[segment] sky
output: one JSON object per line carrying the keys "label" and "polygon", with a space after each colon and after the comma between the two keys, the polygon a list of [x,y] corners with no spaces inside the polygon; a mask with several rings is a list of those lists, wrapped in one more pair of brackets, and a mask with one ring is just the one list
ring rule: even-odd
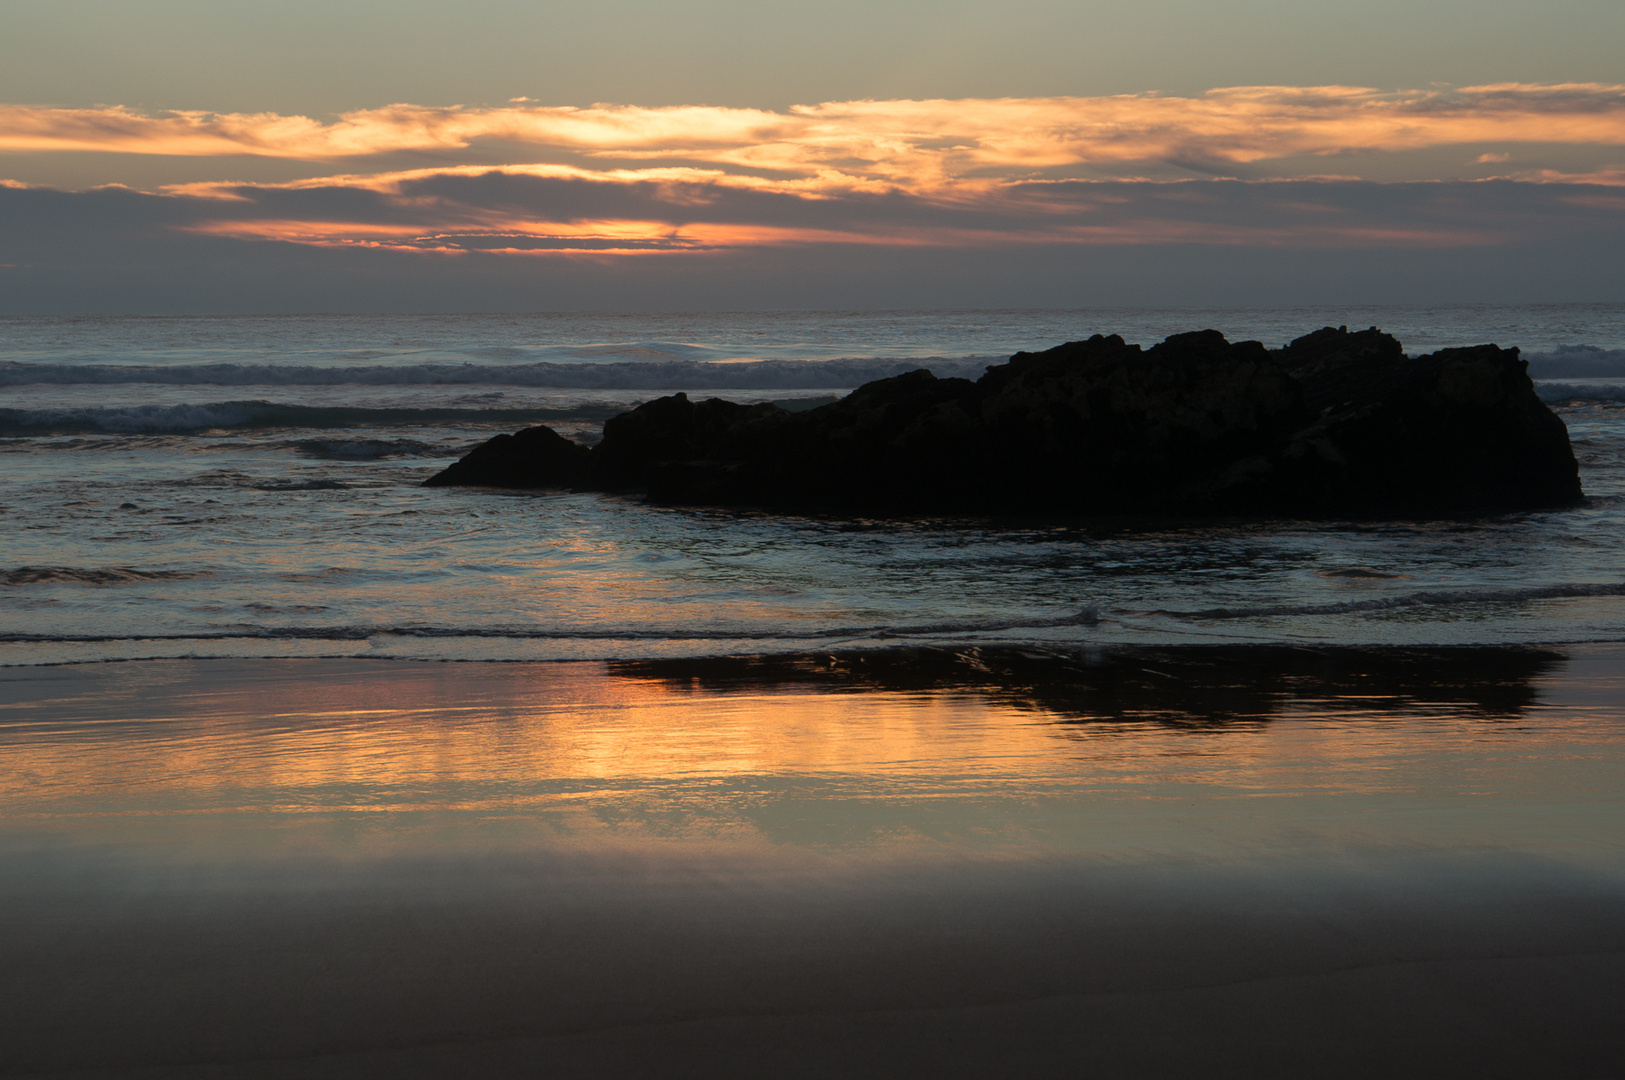
{"label": "sky", "polygon": [[1361,5],[1255,0],[832,2],[801,5],[620,0],[592,3],[161,0],[0,0],[0,314],[321,311],[590,310],[1625,301],[1625,5],[1615,0],[1379,0]]}

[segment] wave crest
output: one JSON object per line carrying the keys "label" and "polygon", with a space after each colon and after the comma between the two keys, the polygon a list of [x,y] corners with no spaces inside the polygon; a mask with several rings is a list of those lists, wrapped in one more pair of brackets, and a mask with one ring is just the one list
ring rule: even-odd
{"label": "wave crest", "polygon": [[29,436],[75,434],[138,434],[199,432],[222,429],[335,429],[406,425],[461,424],[473,426],[500,425],[520,426],[561,421],[603,421],[624,410],[620,407],[588,406],[569,410],[547,409],[372,408],[341,406],[306,406],[257,401],[231,401],[218,403],[31,409],[0,409],[0,436]]}
{"label": "wave crest", "polygon": [[927,367],[940,377],[979,377],[989,365],[1005,362],[1006,357],[980,356],[950,358],[934,357],[914,358],[862,358],[798,361],[772,360],[735,362],[676,360],[600,363],[537,362],[508,364],[432,363],[365,366],[331,366],[219,363],[174,365],[74,364],[12,361],[0,364],[0,386],[47,385],[288,386],[338,386],[491,385],[565,389],[644,390],[723,390],[839,389]]}
{"label": "wave crest", "polygon": [[1606,402],[1625,401],[1625,385],[1615,384],[1579,384],[1558,382],[1536,384],[1537,393],[1541,400],[1549,404],[1560,404],[1570,402]]}
{"label": "wave crest", "polygon": [[666,641],[836,640],[864,637],[885,638],[1099,625],[1098,609],[1089,606],[1069,615],[1036,618],[890,626],[836,627],[809,630],[701,628],[586,629],[509,626],[485,627],[409,626],[250,626],[209,631],[163,633],[33,634],[25,632],[0,633],[0,642],[41,642],[184,641],[200,640],[280,639],[354,641],[377,637],[549,640]]}
{"label": "wave crest", "polygon": [[24,566],[0,571],[0,585],[7,586],[65,583],[103,586],[139,582],[187,580],[210,576],[206,571],[143,570],[123,567],[101,568],[88,568]]}
{"label": "wave crest", "polygon": [[1451,606],[1479,603],[1513,603],[1553,599],[1625,596],[1625,583],[1587,583],[1504,589],[1480,589],[1453,591],[1428,591],[1326,604],[1288,605],[1208,609],[1193,611],[1159,610],[1142,613],[1194,620],[1223,620],[1291,616],[1312,616],[1346,614],[1418,607]]}
{"label": "wave crest", "polygon": [[1591,345],[1562,345],[1547,351],[1523,352],[1523,358],[1528,362],[1530,377],[1537,379],[1608,378],[1625,378],[1625,349],[1600,347]]}

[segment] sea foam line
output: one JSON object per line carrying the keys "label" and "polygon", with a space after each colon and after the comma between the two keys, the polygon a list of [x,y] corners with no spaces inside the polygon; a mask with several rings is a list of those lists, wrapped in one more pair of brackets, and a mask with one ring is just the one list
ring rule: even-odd
{"label": "sea foam line", "polygon": [[1572,401],[1595,401],[1610,402],[1625,401],[1625,385],[1619,384],[1574,383],[1562,382],[1543,382],[1535,384],[1538,398],[1549,405]]}
{"label": "sea foam line", "polygon": [[511,627],[377,627],[355,626],[313,627],[248,627],[230,630],[147,634],[131,633],[59,634],[20,632],[0,633],[0,643],[99,643],[125,641],[293,640],[360,641],[374,637],[465,638],[544,640],[701,641],[710,640],[832,640],[855,637],[902,637],[1098,625],[1099,613],[1092,605],[1069,615],[1034,619],[978,620],[894,626],[845,626],[815,630],[575,629]]}
{"label": "sea foam line", "polygon": [[12,569],[0,570],[0,586],[18,586],[38,584],[64,583],[85,584],[98,586],[139,582],[186,580],[211,576],[209,571],[151,570],[123,567],[82,568],[37,566],[23,566]]}
{"label": "sea foam line", "polygon": [[1522,354],[1529,366],[1529,374],[1535,379],[1600,378],[1614,378],[1625,377],[1625,349],[1600,347],[1592,345],[1562,345],[1551,349],[1537,352],[1526,351]]}
{"label": "sea foam line", "polygon": [[413,408],[373,408],[342,406],[302,406],[259,401],[229,401],[220,403],[0,410],[0,435],[185,433],[224,429],[279,428],[319,430],[361,427],[460,424],[475,426],[498,424],[523,425],[562,420],[603,420],[626,410],[612,406],[585,406],[565,410],[540,408],[502,409]]}
{"label": "sea foam line", "polygon": [[12,361],[0,364],[0,386],[145,384],[179,386],[492,385],[576,389],[830,389],[851,387],[926,367],[940,376],[979,377],[989,365],[1003,363],[1007,356],[979,356],[948,358],[934,356],[914,358],[860,358],[797,361],[775,360],[728,362],[681,360],[602,363],[430,363],[364,366],[334,366],[218,363],[174,365],[86,364]]}
{"label": "sea foam line", "polygon": [[1596,584],[1567,584],[1521,588],[1448,591],[1428,591],[1328,604],[1286,605],[1228,608],[1215,608],[1192,611],[1160,609],[1132,614],[1164,616],[1192,620],[1208,620],[1344,614],[1428,606],[1446,606],[1479,603],[1514,603],[1552,599],[1625,596],[1625,583],[1600,583]]}
{"label": "sea foam line", "polygon": [[[33,409],[0,408],[0,435],[13,437],[82,434],[180,434],[224,429],[291,428],[314,430],[366,427],[417,426],[456,424],[471,426],[507,425],[515,426],[568,421],[603,422],[630,406],[586,404],[572,408],[454,408],[450,407],[376,408],[353,406],[311,406],[251,400],[190,404],[64,407]],[[1540,397],[1551,404],[1574,400],[1625,401],[1625,385],[1547,383],[1536,386]]]}

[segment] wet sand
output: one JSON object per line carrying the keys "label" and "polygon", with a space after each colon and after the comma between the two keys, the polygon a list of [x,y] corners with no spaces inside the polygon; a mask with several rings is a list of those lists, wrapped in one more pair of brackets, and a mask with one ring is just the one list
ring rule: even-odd
{"label": "wet sand", "polygon": [[1143,650],[1061,656],[979,653],[598,665],[411,664],[357,661],[179,661],[0,670],[0,866],[0,1075],[188,1077],[792,1075],[1619,1076],[1625,1067],[1625,649],[1554,650]]}

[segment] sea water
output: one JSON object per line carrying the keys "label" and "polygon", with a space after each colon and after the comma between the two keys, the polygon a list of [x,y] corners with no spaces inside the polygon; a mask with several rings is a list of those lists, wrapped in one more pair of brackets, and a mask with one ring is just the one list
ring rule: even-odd
{"label": "sea water", "polygon": [[[1110,644],[1462,645],[1625,641],[1625,304],[1433,308],[556,315],[8,318],[0,329],[0,663],[32,664],[128,658],[361,656],[432,660],[628,659],[927,646],[1065,649]],[[542,422],[590,443],[608,417],[669,392],[805,407],[914,367],[973,378],[1013,353],[1114,331],[1147,346],[1170,334],[1209,327],[1274,347],[1323,325],[1381,326],[1412,353],[1486,342],[1522,348],[1542,395],[1570,428],[1587,498],[1574,509],[1439,521],[1115,521],[1000,518],[848,518],[651,507],[630,496],[420,488],[421,482],[488,436]]]}
{"label": "sea water", "polygon": [[[1625,540],[1625,307],[0,320],[0,965],[0,1073],[207,1069],[252,1076],[583,1075],[782,1073],[907,1074],[1154,1075],[1599,1075],[1618,1071],[1619,960],[1625,912]],[[974,375],[1013,352],[1112,331],[1144,344],[1205,326],[1275,345],[1325,324],[1388,328],[1413,352],[1487,341],[1518,346],[1574,439],[1587,500],[1562,511],[1429,521],[862,519],[646,506],[635,497],[420,487],[480,439],[539,422],[589,441],[614,413],[672,390],[803,407],[900,370]]]}

